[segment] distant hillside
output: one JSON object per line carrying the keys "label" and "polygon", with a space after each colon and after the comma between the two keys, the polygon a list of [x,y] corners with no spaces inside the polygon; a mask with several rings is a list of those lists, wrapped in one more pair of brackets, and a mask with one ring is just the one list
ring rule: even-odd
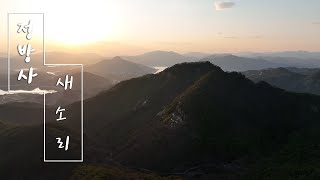
{"label": "distant hillside", "polygon": [[155,51],[136,56],[124,56],[123,58],[130,61],[140,64],[153,67],[162,66],[168,67],[176,64],[184,62],[205,61],[209,61],[227,71],[238,71],[255,70],[259,70],[269,68],[287,67],[308,68],[320,67],[320,53],[315,52],[295,51],[272,53],[235,53],[235,55],[229,54],[215,54],[211,55],[207,53],[195,52],[186,53],[182,55],[175,52],[170,51]]}
{"label": "distant hillside", "polygon": [[[113,86],[113,82],[110,80],[94,74],[87,72],[83,72],[83,79],[84,85],[83,83],[84,92],[87,93],[94,93],[92,92],[97,91],[99,92],[103,90],[108,89],[112,86]],[[75,78],[81,78],[81,73],[80,74],[79,72],[71,75]],[[75,84],[75,90],[79,90],[80,84]]]}
{"label": "distant hillside", "polygon": [[[47,95],[46,101],[47,105],[53,106],[58,104],[61,105],[68,105],[81,100],[81,73],[77,72],[79,73],[70,74],[74,77],[73,85],[72,89],[69,91],[65,91],[60,89],[58,90],[61,90],[56,93],[50,94]],[[93,97],[100,93],[109,89],[114,85],[113,81],[104,78],[94,74],[86,72],[84,72],[83,75],[83,98],[86,99]],[[42,97],[38,97],[38,101],[42,103]]]}
{"label": "distant hillside", "polygon": [[[76,53],[54,52],[46,52],[45,56],[47,65],[48,64],[83,64],[85,65],[90,64],[94,64],[106,58],[93,53]],[[35,68],[40,69],[44,68],[43,61],[43,54],[41,53],[35,53],[31,55],[31,60],[28,64],[28,66]],[[24,62],[24,58],[19,56],[12,56],[11,54],[10,61],[10,66],[12,70],[19,70],[22,68],[26,68],[26,64]],[[7,71],[7,61],[8,61],[6,57],[0,57],[0,65],[1,63],[0,69],[0,73],[3,73]],[[58,69],[61,71],[67,70],[71,70],[75,67],[71,66],[62,66]]]}
{"label": "distant hillside", "polygon": [[290,67],[285,68],[289,70],[289,71],[304,75],[311,75],[320,71],[320,68],[304,68]]}
{"label": "distant hillside", "polygon": [[192,58],[197,59],[201,59],[211,55],[212,54],[207,53],[197,52],[191,52],[183,54],[183,56]]}
{"label": "distant hillside", "polygon": [[197,59],[195,59],[191,57],[187,57],[177,53],[170,51],[171,52],[165,51],[152,51],[154,52],[150,52],[140,55],[136,56],[132,56],[122,57],[128,60],[136,63],[141,64],[152,67],[161,66],[163,66],[168,67],[178,63],[195,61]]}
{"label": "distant hillside", "polygon": [[133,78],[141,76],[147,74],[151,74],[157,71],[156,70],[156,69],[142,65],[130,62],[123,59],[119,57],[115,57],[115,58],[108,60],[104,60],[92,65],[89,65],[84,67],[84,71],[92,73],[103,77],[109,79],[116,81],[116,82]]}
{"label": "distant hillside", "polygon": [[286,57],[275,57],[263,56],[259,58],[262,58],[271,62],[276,63],[280,63],[286,66],[283,67],[288,67],[305,68],[320,68],[320,58],[318,59],[304,58]]}
{"label": "distant hillside", "polygon": [[256,57],[262,56],[273,57],[290,58],[308,59],[320,59],[320,52],[316,52],[302,51],[284,51],[280,52],[258,53],[238,53],[245,56]]}
{"label": "distant hillside", "polygon": [[228,71],[239,71],[254,70],[270,68],[285,66],[279,63],[274,62],[270,62],[266,60],[262,59],[248,58],[235,56],[231,54],[219,54],[217,55],[212,55],[205,58],[201,59],[201,61],[208,61],[222,68],[223,70]]}
{"label": "distant hillside", "polygon": [[[27,84],[27,81],[23,80],[18,81],[17,78],[19,73],[18,71],[12,72],[11,71],[10,77],[10,81],[11,89],[14,90],[33,90],[33,89],[41,87],[41,89],[48,89],[48,86],[54,81],[56,76],[47,73],[43,71],[38,70],[34,71],[39,75],[34,78],[33,79],[31,84]],[[0,72],[0,89],[3,90],[8,90],[8,77],[7,72],[2,72],[2,75]]]}
{"label": "distant hillside", "polygon": [[289,91],[303,93],[310,93],[320,95],[320,69],[315,69],[283,68],[278,68],[276,69],[271,69],[256,71],[250,71],[242,72],[246,77],[256,82],[263,81],[270,83],[272,85]]}
{"label": "distant hillside", "polygon": [[[46,104],[50,106],[58,104],[65,105],[80,101],[81,87],[81,72],[74,72],[63,74],[57,75],[49,74],[45,72],[38,72],[39,76],[33,80],[32,84],[28,84],[24,81],[16,81],[16,75],[12,75],[11,80],[11,90],[33,90],[37,88],[43,90],[58,91],[52,94],[47,94]],[[85,99],[92,97],[103,91],[107,90],[116,84],[112,81],[91,73],[85,72],[83,74],[83,95]],[[43,104],[43,94],[29,94],[17,93],[15,94],[8,94],[0,96],[0,104],[6,104],[14,102],[24,102]],[[74,79],[73,83],[73,87],[71,91],[61,91],[61,88],[57,87],[56,83],[59,77],[63,77],[67,74],[72,75]],[[7,91],[7,83],[0,87],[1,90]],[[7,82],[7,78],[2,76],[1,75],[0,82]]]}
{"label": "distant hillside", "polygon": [[284,65],[286,65],[281,67],[286,67],[307,68],[319,68],[320,66],[320,52],[297,51],[284,51],[282,52],[275,52],[259,53],[247,52],[240,53],[236,53],[237,56],[253,58],[259,58],[267,60],[274,63],[279,63]]}

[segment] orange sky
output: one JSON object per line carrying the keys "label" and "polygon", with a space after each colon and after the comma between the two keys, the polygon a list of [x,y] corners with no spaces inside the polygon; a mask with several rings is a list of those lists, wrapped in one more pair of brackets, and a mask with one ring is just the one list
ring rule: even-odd
{"label": "orange sky", "polygon": [[[72,0],[64,1],[60,0],[52,1],[32,0],[28,1],[16,0],[6,0],[1,7],[0,31],[1,37],[6,37],[7,31],[6,26],[7,12],[43,12],[45,16],[45,34],[47,51],[63,50],[84,51],[94,52],[109,56],[138,54],[146,51],[159,50],[170,50],[182,53],[199,51],[212,53],[221,52],[260,51],[258,52],[297,50],[320,51],[320,10],[320,0],[310,0],[306,2],[294,0],[284,0],[280,1],[272,0],[266,2],[250,0],[217,1],[209,0],[164,0],[160,1],[146,0],[100,0],[80,1]],[[1,41],[0,51],[6,51],[6,38]]]}

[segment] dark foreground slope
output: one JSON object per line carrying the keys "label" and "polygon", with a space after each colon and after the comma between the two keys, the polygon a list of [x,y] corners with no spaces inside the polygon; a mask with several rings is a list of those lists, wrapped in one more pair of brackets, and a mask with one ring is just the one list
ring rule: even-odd
{"label": "dark foreground slope", "polygon": [[[318,142],[320,123],[320,97],[311,95],[289,93],[283,90],[272,87],[265,83],[254,83],[238,73],[225,73],[218,67],[208,62],[178,64],[158,74],[146,75],[142,77],[124,81],[107,91],[85,101],[84,105],[85,131],[85,164],[69,164],[64,168],[58,164],[43,171],[43,163],[39,161],[30,161],[28,174],[40,171],[50,179],[52,172],[59,171],[67,178],[79,179],[83,177],[90,179],[96,177],[114,179],[121,173],[125,174],[122,179],[136,178],[155,179],[162,177],[167,179],[176,176],[184,178],[222,179],[229,178],[233,179],[248,178],[259,179],[280,177],[285,179],[304,178],[319,178],[320,147]],[[18,162],[15,156],[20,157],[21,153],[30,154],[41,157],[41,138],[37,137],[28,144],[25,151],[13,151],[9,159],[13,162]],[[78,119],[78,103],[66,107],[71,110],[66,115],[72,119]],[[12,142],[27,142],[20,140],[26,136],[19,136],[13,133],[11,137],[18,138]],[[41,132],[40,127],[32,127],[31,132]],[[74,122],[68,121],[68,128],[74,128]],[[2,138],[1,143],[5,142],[7,134],[1,134]],[[16,170],[25,173],[25,165],[22,169]],[[10,161],[1,160],[4,164]],[[18,144],[11,147],[18,148]]]}
{"label": "dark foreground slope", "polygon": [[[280,89],[274,88],[265,83],[254,83],[238,73],[225,73],[219,68],[207,62],[199,63],[178,64],[157,75],[149,75],[121,83],[112,89],[85,102],[86,108],[86,132],[104,149],[112,155],[112,159],[129,166],[141,167],[165,173],[181,173],[195,166],[211,166],[210,173],[220,171],[227,174],[251,172],[252,164],[260,164],[264,158],[270,157],[276,152],[280,152],[289,142],[294,141],[294,135],[308,130],[308,128],[318,126],[320,99],[316,96],[289,93]],[[207,170],[200,168],[200,172],[205,174]]]}

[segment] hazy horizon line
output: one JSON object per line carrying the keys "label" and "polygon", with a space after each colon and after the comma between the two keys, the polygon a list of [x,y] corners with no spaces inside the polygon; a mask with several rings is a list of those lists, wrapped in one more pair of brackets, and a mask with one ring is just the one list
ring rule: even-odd
{"label": "hazy horizon line", "polygon": [[[259,54],[278,53],[288,53],[293,52],[316,53],[320,53],[320,51],[299,50],[292,50],[272,51],[236,51],[232,52],[224,51],[226,52],[212,51],[188,51],[182,52],[171,50],[153,49],[155,50],[149,50],[145,51],[142,53],[136,53],[132,55],[124,54],[115,54],[110,56],[136,56],[154,52],[171,52],[176,53],[182,55],[194,53],[211,54],[242,54],[240,53],[249,54]],[[55,49],[57,50],[46,50],[45,53],[56,53],[75,54],[93,54],[103,56],[102,53],[90,51],[86,52],[71,52],[67,50],[61,50]],[[8,52],[6,51],[0,51],[0,54],[5,54],[6,56]],[[37,51],[39,52],[35,52],[34,55],[44,53],[41,51]]]}

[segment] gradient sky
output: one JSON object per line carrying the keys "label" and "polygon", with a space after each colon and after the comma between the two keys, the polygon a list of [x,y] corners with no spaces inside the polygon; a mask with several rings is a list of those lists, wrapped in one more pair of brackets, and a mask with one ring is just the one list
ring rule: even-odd
{"label": "gradient sky", "polygon": [[[32,0],[27,1],[17,0],[3,0],[0,9],[1,17],[0,21],[1,25],[0,32],[2,37],[6,37],[6,18],[7,12],[44,12],[47,44],[47,50],[55,50],[63,46],[73,47],[77,44],[95,46],[99,43],[99,50],[107,51],[125,54],[140,53],[140,50],[170,50],[181,52],[199,51],[204,52],[224,52],[257,51],[261,52],[295,50],[320,51],[320,0],[301,1],[295,0],[269,0],[265,1],[251,0],[216,1],[212,0],[94,0],[87,1],[73,0],[58,0],[54,1]],[[6,45],[6,38],[1,38],[0,52]],[[105,42],[107,49],[103,49],[102,42]],[[111,48],[118,48],[117,51]]]}

